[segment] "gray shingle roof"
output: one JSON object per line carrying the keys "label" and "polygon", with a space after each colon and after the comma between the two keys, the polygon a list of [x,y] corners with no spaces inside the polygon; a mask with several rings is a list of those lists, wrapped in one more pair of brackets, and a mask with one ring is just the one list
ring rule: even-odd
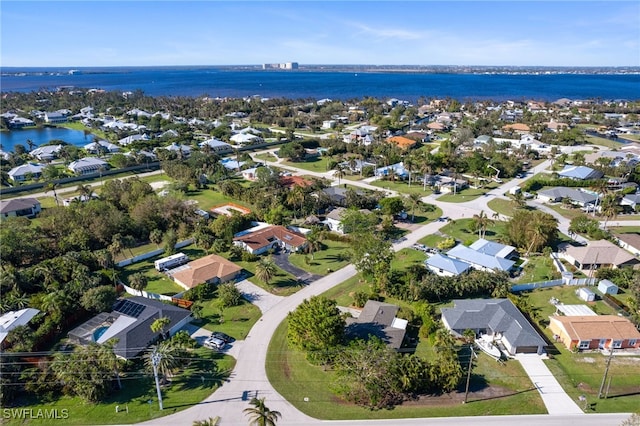
{"label": "gray shingle roof", "polygon": [[468,329],[488,328],[494,333],[502,333],[502,338],[507,340],[512,347],[527,346],[544,346],[546,343],[515,305],[509,299],[474,299],[470,300],[454,300],[454,308],[442,308],[442,315],[449,327],[453,330],[460,333]]}

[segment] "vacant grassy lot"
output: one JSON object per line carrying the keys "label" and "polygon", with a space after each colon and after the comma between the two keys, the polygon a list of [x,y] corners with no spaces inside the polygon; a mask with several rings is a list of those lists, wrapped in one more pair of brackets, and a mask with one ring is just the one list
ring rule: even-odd
{"label": "vacant grassy lot", "polygon": [[321,156],[316,158],[305,161],[298,162],[284,161],[282,164],[289,166],[298,168],[306,170],[313,172],[323,173],[329,171],[328,166],[330,160],[331,162],[331,158],[327,156]]}
{"label": "vacant grassy lot", "polygon": [[425,189],[420,183],[414,182],[409,186],[407,181],[399,180],[394,181],[384,180],[375,180],[369,184],[378,187],[385,190],[391,190],[396,191],[403,194],[407,194],[416,193],[422,196],[427,196],[433,193],[429,186]]}
{"label": "vacant grassy lot", "polygon": [[[206,348],[200,347],[190,353],[191,363],[183,372],[174,377],[171,383],[163,387],[162,392],[164,411],[159,410],[155,384],[152,373],[124,375],[122,379],[123,389],[114,393],[103,402],[95,404],[86,403],[78,398],[62,397],[43,403],[24,401],[19,407],[34,410],[34,415],[37,410],[68,409],[68,418],[55,422],[66,425],[129,424],[156,419],[188,408],[202,401],[222,384],[233,368],[235,361],[232,357],[224,355]],[[26,421],[18,420],[3,423],[10,425],[52,425],[52,419],[34,419]],[[120,406],[120,413],[115,412],[115,406]],[[214,418],[216,413],[211,413]]]}
{"label": "vacant grassy lot", "polygon": [[497,188],[498,184],[494,182],[492,182],[486,186],[482,188],[467,188],[457,192],[455,195],[453,193],[449,193],[442,195],[437,199],[440,201],[454,203],[461,203],[471,201],[479,197],[484,195],[492,189]]}
{"label": "vacant grassy lot", "polygon": [[217,191],[209,189],[203,189],[205,190],[191,191],[186,195],[186,199],[198,201],[198,208],[205,210],[208,210],[215,206],[230,203],[234,203],[250,209],[251,206],[243,202],[224,195]]}
{"label": "vacant grassy lot", "polygon": [[238,340],[243,340],[255,323],[258,321],[262,314],[259,308],[243,299],[242,303],[237,306],[222,309],[217,299],[212,299],[201,303],[203,304],[202,318],[198,324],[199,326],[211,331],[221,331]]}
{"label": "vacant grassy lot", "polygon": [[289,256],[290,263],[299,268],[314,274],[321,275],[325,275],[330,272],[340,269],[348,264],[348,256],[349,244],[345,242],[341,242],[326,240],[322,242],[324,249],[313,253],[313,255],[301,253],[300,254],[294,253]]}
{"label": "vacant grassy lot", "polygon": [[517,278],[516,282],[523,283],[527,283],[536,282],[560,278],[560,274],[554,266],[550,257],[541,255],[539,256],[530,256],[527,263],[523,267],[524,269],[520,276]]}
{"label": "vacant grassy lot", "polygon": [[496,212],[509,217],[513,216],[514,212],[516,208],[516,203],[510,200],[506,200],[501,198],[495,198],[490,201],[487,204],[489,208]]}

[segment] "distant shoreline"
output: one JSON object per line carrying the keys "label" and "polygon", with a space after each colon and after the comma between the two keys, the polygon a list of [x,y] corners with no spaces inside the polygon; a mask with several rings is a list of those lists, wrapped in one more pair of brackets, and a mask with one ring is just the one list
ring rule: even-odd
{"label": "distant shoreline", "polygon": [[468,66],[446,65],[357,65],[353,64],[334,65],[312,64],[300,64],[297,70],[262,69],[262,65],[224,65],[164,66],[124,66],[88,67],[0,67],[0,73],[5,76],[80,74],[98,74],[119,73],[129,70],[197,70],[208,69],[222,71],[258,71],[284,73],[315,72],[400,73],[431,74],[465,74],[530,75],[572,74],[587,75],[609,75],[640,74],[640,66],[594,67],[548,66]]}

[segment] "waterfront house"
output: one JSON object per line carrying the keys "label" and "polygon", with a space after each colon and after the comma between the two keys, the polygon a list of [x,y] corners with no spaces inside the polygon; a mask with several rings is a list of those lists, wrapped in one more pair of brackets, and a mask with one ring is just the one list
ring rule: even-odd
{"label": "waterfront house", "polygon": [[61,112],[55,111],[57,112],[45,112],[44,115],[44,121],[47,123],[54,124],[59,123],[63,123],[67,122],[67,116],[61,113]]}
{"label": "waterfront house", "polygon": [[58,157],[59,152],[62,150],[63,146],[60,144],[56,145],[51,145],[41,146],[29,152],[30,156],[37,159],[41,161],[50,161]]}

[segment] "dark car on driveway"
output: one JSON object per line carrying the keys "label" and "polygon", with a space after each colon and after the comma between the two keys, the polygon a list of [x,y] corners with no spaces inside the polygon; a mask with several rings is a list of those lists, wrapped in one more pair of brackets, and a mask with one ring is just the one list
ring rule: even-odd
{"label": "dark car on driveway", "polygon": [[219,339],[225,342],[226,343],[230,343],[235,341],[236,340],[232,337],[222,332],[213,332],[211,335],[211,337]]}

